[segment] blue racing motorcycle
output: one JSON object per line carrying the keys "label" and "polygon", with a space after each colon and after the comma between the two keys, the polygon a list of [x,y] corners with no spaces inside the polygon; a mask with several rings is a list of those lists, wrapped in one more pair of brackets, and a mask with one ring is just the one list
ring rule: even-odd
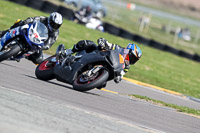
{"label": "blue racing motorcycle", "polygon": [[3,35],[1,39],[0,37],[0,62],[8,59],[10,60],[14,60],[18,61],[22,58],[26,56],[23,55],[28,54],[26,55],[33,53],[37,51],[43,47],[44,43],[48,38],[48,30],[46,26],[42,23],[38,21],[35,21],[35,22],[22,26],[17,27],[12,29]]}

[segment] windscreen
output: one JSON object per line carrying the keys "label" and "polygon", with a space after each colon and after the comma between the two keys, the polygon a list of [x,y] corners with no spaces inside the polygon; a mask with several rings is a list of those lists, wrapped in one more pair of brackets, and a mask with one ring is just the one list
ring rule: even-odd
{"label": "windscreen", "polygon": [[43,38],[48,38],[48,29],[47,28],[43,23],[37,22],[38,26],[37,24],[37,31],[40,37],[42,38],[45,37]]}

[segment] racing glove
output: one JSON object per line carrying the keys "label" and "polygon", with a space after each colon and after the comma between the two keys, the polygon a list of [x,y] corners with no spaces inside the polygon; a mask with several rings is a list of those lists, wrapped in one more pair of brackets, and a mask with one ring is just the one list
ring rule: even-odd
{"label": "racing glove", "polygon": [[113,44],[109,43],[106,39],[102,38],[99,38],[97,41],[98,45],[100,46],[101,50],[111,50],[113,46]]}
{"label": "racing glove", "polygon": [[65,52],[66,56],[68,56],[74,53],[73,52],[71,49],[66,49]]}

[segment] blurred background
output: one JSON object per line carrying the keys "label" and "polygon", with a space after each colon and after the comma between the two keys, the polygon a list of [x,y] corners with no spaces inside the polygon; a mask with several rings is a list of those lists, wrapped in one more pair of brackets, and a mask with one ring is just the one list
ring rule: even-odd
{"label": "blurred background", "polygon": [[177,49],[185,51],[192,54],[196,54],[200,55],[200,20],[199,22],[200,16],[200,1],[196,0],[59,0],[71,8],[77,10],[83,6],[90,5],[94,12],[104,14],[102,20],[109,23],[122,28],[132,33],[143,36],[149,39],[153,39],[159,42],[173,47]]}

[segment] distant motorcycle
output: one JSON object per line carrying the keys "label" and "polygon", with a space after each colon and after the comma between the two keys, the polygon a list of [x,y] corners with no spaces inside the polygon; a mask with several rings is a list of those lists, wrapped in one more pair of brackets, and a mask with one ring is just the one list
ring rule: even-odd
{"label": "distant motorcycle", "polygon": [[100,20],[100,18],[93,16],[89,17],[85,17],[80,14],[79,12],[75,12],[74,15],[74,21],[78,22],[77,23],[85,25],[87,28],[92,29],[98,30],[104,32],[103,22]]}
{"label": "distant motorcycle", "polygon": [[104,29],[102,21],[98,18],[97,17],[93,17],[89,19],[85,26],[88,28],[98,30],[102,32],[104,32]]}
{"label": "distant motorcycle", "polygon": [[12,29],[6,33],[4,35],[1,39],[0,37],[0,62],[3,61],[7,59],[19,61],[21,58],[26,57],[23,55],[27,54],[28,55],[35,52],[43,47],[44,43],[48,38],[48,30],[46,26],[42,23],[38,21],[37,21],[30,24],[26,25],[27,27],[25,28],[22,26],[17,27]]}
{"label": "distant motorcycle", "polygon": [[121,51],[117,50],[103,51],[95,51],[88,53],[85,51],[78,52],[76,55],[66,56],[65,54],[64,45],[59,45],[56,54],[46,59],[38,65],[35,71],[35,74],[38,79],[45,80],[57,79],[59,81],[67,83],[72,85],[74,90],[81,91],[87,91],[96,88],[100,89],[101,88],[106,86],[107,81],[112,80],[117,80],[121,72],[124,68],[124,58],[127,55],[128,51],[124,49],[121,49]]}

